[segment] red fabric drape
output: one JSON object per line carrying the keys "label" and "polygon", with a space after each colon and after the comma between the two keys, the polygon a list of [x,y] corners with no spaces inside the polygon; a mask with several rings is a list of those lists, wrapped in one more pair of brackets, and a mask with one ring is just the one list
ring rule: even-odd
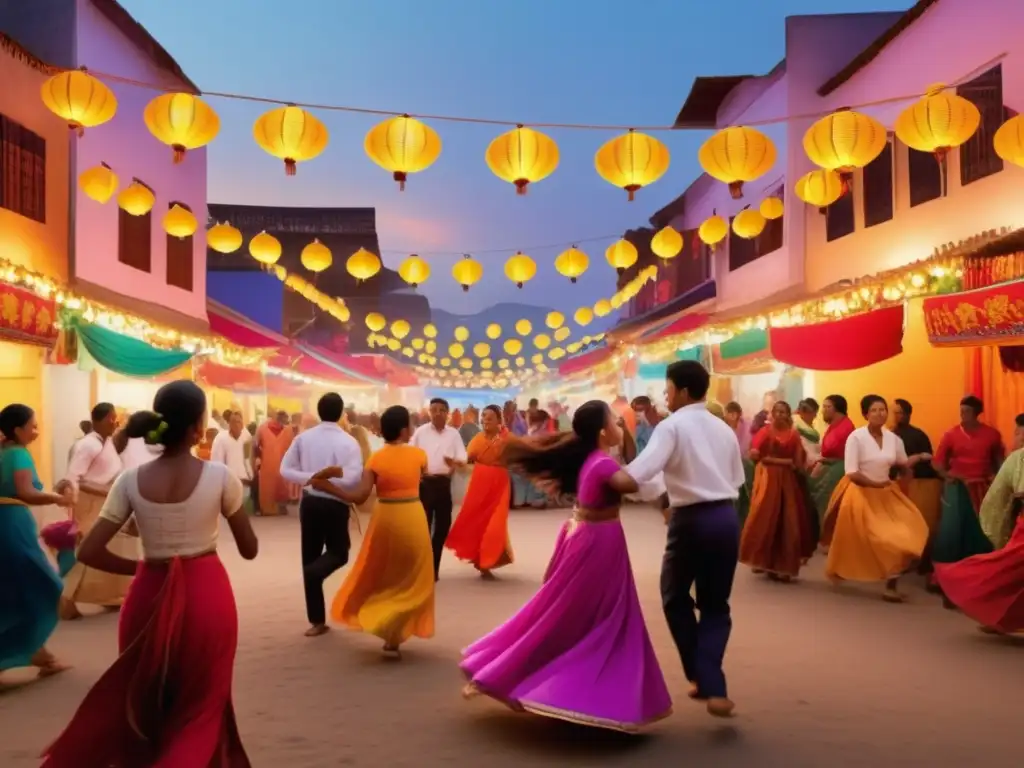
{"label": "red fabric drape", "polygon": [[613,350],[607,347],[603,347],[589,351],[567,360],[559,366],[558,370],[560,375],[564,376],[586,370],[595,366],[607,360],[614,354]]}
{"label": "red fabric drape", "polygon": [[809,370],[833,371],[859,369],[893,357],[902,352],[904,306],[894,306],[830,322],[784,328],[772,328],[769,332],[770,349],[775,359],[786,364]]}

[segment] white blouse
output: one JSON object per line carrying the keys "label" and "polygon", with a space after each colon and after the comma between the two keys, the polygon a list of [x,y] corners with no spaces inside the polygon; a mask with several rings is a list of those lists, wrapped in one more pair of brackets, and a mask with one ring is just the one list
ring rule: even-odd
{"label": "white blouse", "polygon": [[126,470],[115,480],[99,516],[121,526],[134,514],[145,559],[164,560],[177,556],[188,557],[212,551],[216,548],[220,517],[230,517],[239,511],[243,502],[243,487],[241,481],[223,464],[204,462],[200,477],[191,495],[185,501],[174,503],[156,503],[143,498],[139,491],[138,482],[139,468]]}
{"label": "white blouse", "polygon": [[859,472],[873,482],[885,482],[889,480],[890,471],[893,466],[904,466],[908,459],[903,442],[896,434],[885,428],[882,429],[882,443],[881,448],[866,426],[857,429],[852,432],[846,444],[844,462],[846,475]]}

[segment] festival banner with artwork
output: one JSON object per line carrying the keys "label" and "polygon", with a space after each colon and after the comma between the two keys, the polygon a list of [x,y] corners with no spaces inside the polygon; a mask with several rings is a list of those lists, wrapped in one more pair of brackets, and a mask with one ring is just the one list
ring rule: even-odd
{"label": "festival banner with artwork", "polygon": [[1024,279],[970,291],[943,295],[924,299],[923,308],[929,341],[936,346],[1024,345]]}
{"label": "festival banner with artwork", "polygon": [[56,316],[56,303],[51,299],[45,299],[31,292],[0,281],[0,339],[7,339],[17,342],[50,347],[57,339],[58,331],[54,323]]}

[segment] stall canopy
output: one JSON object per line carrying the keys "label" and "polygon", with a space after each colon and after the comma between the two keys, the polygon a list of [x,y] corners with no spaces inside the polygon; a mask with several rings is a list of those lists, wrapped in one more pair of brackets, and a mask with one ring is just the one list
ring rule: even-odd
{"label": "stall canopy", "polygon": [[594,367],[611,358],[615,351],[603,342],[589,350],[568,359],[558,367],[559,374],[565,376],[583,371]]}
{"label": "stall canopy", "polygon": [[253,349],[287,347],[289,343],[285,337],[271,330],[261,326],[228,308],[212,300],[207,300],[207,307],[211,330],[238,345]]}
{"label": "stall canopy", "polygon": [[904,305],[897,305],[829,322],[794,326],[782,328],[772,328],[769,333],[769,345],[772,357],[785,364],[809,370],[834,371],[859,369],[899,355],[902,351],[904,323]]}
{"label": "stall canopy", "polygon": [[654,342],[677,335],[694,331],[706,324],[710,316],[704,313],[689,313],[648,329],[642,333],[637,341],[641,344]]}

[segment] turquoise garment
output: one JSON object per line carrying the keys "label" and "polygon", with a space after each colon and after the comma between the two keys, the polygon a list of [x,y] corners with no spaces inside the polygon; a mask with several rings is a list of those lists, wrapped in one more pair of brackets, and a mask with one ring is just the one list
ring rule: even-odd
{"label": "turquoise garment", "polygon": [[73,316],[68,321],[77,334],[79,340],[92,358],[104,368],[126,376],[147,377],[156,376],[178,368],[191,359],[192,353],[178,349],[172,350],[160,349],[138,339],[117,333],[97,325],[89,324]]}
{"label": "turquoise garment", "polygon": [[[0,504],[0,670],[31,665],[31,657],[43,647],[57,625],[59,601],[63,588],[62,581],[41,548],[34,518],[28,507],[22,504]],[[0,497],[15,499],[14,472],[30,469],[36,490],[42,490],[31,456],[24,447],[16,446],[0,450]]]}
{"label": "turquoise garment", "polygon": [[942,508],[938,529],[932,542],[931,557],[934,563],[955,563],[972,556],[992,552],[994,548],[992,543],[984,533],[980,522],[978,513],[974,508],[969,490],[961,480],[946,483],[942,498]]}
{"label": "turquoise garment", "polygon": [[654,430],[653,426],[646,422],[638,422],[636,429],[635,440],[637,454],[639,455],[645,448],[649,442]]}

